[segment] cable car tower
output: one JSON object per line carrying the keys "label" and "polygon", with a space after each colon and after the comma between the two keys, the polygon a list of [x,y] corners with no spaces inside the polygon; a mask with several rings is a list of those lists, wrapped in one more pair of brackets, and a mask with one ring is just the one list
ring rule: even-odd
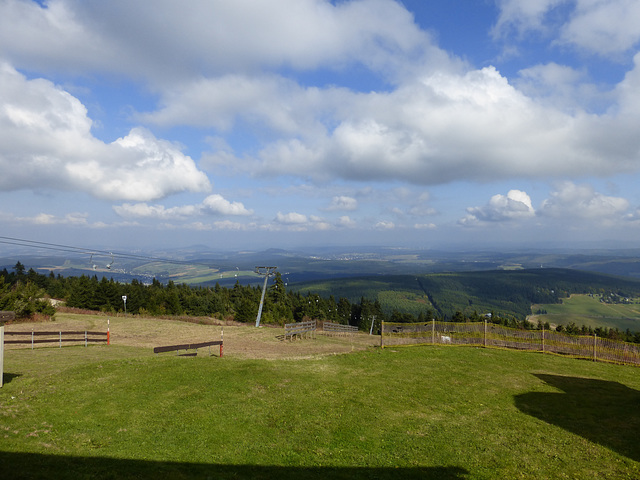
{"label": "cable car tower", "polygon": [[260,327],[260,322],[263,306],[266,290],[267,284],[269,277],[275,275],[275,270],[278,268],[274,266],[272,267],[265,267],[255,266],[255,273],[265,276],[264,284],[263,286],[260,304],[259,309],[256,320],[256,327]]}

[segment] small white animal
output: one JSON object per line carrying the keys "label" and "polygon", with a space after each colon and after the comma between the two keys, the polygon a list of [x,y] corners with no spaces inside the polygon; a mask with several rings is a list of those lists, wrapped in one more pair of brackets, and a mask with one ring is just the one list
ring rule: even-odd
{"label": "small white animal", "polygon": [[444,343],[451,343],[451,337],[449,336],[443,336],[445,335],[441,336],[441,342]]}

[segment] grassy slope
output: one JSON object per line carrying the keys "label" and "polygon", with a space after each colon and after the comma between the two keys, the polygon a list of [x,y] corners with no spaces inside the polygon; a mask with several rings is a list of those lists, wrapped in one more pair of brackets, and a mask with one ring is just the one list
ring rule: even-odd
{"label": "grassy slope", "polygon": [[567,325],[572,322],[579,326],[584,325],[594,327],[600,327],[617,328],[623,331],[627,329],[634,331],[640,331],[640,305],[634,304],[607,304],[600,302],[599,298],[586,295],[573,295],[569,298],[563,299],[562,304],[539,304],[532,307],[534,312],[540,309],[548,311],[546,315],[536,315],[537,320],[548,323]]}
{"label": "grassy slope", "polygon": [[81,478],[152,478],[425,478],[466,479],[503,478],[636,478],[640,475],[640,447],[635,437],[639,426],[640,382],[637,369],[520,352],[448,347],[376,349],[345,355],[283,360],[246,360],[229,355],[223,358],[154,356],[147,349],[115,345],[8,351],[5,357],[5,386],[0,391],[0,478],[19,478],[18,471],[36,477]]}

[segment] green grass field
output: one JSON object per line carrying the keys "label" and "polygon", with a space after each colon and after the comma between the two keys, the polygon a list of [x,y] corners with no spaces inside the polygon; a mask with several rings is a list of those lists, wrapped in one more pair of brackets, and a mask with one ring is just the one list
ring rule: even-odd
{"label": "green grass field", "polygon": [[5,385],[0,391],[0,478],[248,478],[441,479],[640,478],[640,443],[636,440],[640,425],[640,378],[638,369],[524,352],[455,347],[372,348],[349,354],[270,360],[238,358],[230,347],[223,357],[154,356],[148,348],[115,345],[107,346],[26,349],[5,351]]}
{"label": "green grass field", "polygon": [[562,304],[541,304],[532,306],[533,313],[539,309],[546,310],[547,314],[537,316],[538,320],[543,322],[547,321],[552,324],[567,325],[572,322],[579,326],[617,328],[622,331],[640,331],[640,304],[608,304],[600,302],[598,297],[594,297],[587,295],[573,295],[569,298],[564,298]]}

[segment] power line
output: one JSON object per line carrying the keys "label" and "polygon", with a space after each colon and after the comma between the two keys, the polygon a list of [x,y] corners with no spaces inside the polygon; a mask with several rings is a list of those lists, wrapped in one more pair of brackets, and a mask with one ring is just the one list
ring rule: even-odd
{"label": "power line", "polygon": [[0,243],[26,247],[36,248],[46,250],[59,251],[84,255],[99,255],[110,256],[114,258],[122,258],[149,261],[163,263],[186,265],[201,265],[213,268],[212,264],[207,264],[200,262],[194,262],[164,258],[132,254],[95,249],[90,249],[68,245],[22,239],[4,236],[0,236]]}

